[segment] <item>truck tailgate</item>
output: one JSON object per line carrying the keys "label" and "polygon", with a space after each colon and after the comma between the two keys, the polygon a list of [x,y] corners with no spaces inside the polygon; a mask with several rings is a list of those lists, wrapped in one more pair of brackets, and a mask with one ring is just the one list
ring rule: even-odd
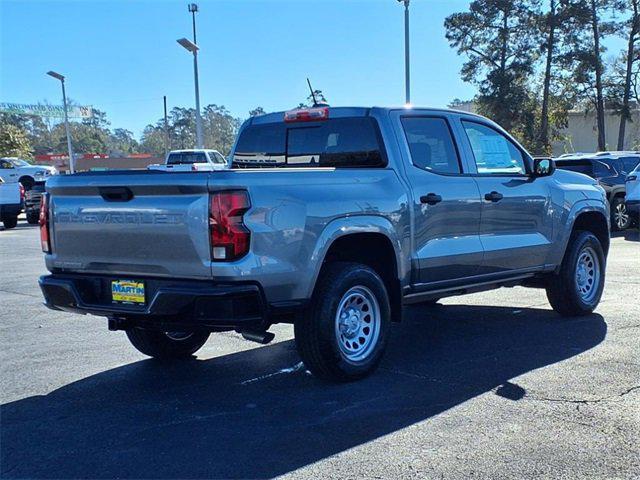
{"label": "truck tailgate", "polygon": [[142,171],[138,172],[109,172],[56,177],[49,180],[47,187],[50,197],[50,209],[52,217],[52,254],[46,259],[49,269],[77,272],[85,272],[133,276],[166,276],[188,278],[211,278],[208,227],[208,207],[207,174],[190,173],[172,174],[162,172]]}

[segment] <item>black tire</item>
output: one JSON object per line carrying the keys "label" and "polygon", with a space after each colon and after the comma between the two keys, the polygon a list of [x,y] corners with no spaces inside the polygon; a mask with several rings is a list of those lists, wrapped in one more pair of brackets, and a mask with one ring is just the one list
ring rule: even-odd
{"label": "black tire", "polygon": [[[576,231],[571,236],[559,273],[552,276],[549,281],[546,289],[547,297],[553,309],[562,316],[584,316],[592,313],[599,303],[604,286],[606,261],[600,241],[590,232],[586,231]],[[587,296],[580,292],[578,280],[578,263],[584,252],[593,258],[593,265],[597,261],[598,275],[593,280]],[[583,283],[587,289],[588,281]],[[588,273],[583,277],[588,279]]]}
{"label": "black tire", "polygon": [[627,210],[625,202],[625,198],[621,196],[615,196],[611,204],[611,225],[612,231],[620,231],[628,229],[631,225],[632,221],[631,216]]}
{"label": "black tire", "polygon": [[[377,273],[368,266],[355,263],[337,262],[325,266],[318,281],[309,307],[305,313],[295,320],[294,328],[296,345],[299,353],[307,369],[317,377],[330,381],[350,381],[362,378],[374,371],[382,358],[386,346],[390,321],[390,304],[385,284]],[[345,318],[345,323],[338,327],[337,318],[338,309],[344,301],[343,312],[351,305],[358,309],[351,317]],[[362,347],[362,358],[355,358],[357,351],[344,353],[350,340],[355,349]],[[342,327],[354,330],[347,332],[341,331]],[[359,301],[358,295],[362,296],[365,302]],[[352,322],[348,327],[346,322]],[[366,341],[360,343],[367,336]],[[369,310],[372,314],[366,315]]]}
{"label": "black tire", "polygon": [[167,333],[159,331],[136,328],[126,330],[127,336],[132,345],[143,354],[159,359],[177,359],[190,357],[205,344],[210,334],[209,332],[190,332],[190,336],[180,339],[171,338],[171,334],[177,338],[176,334]]}
{"label": "black tire", "polygon": [[18,222],[18,218],[17,217],[14,217],[10,218],[4,218],[3,220],[3,224],[5,229],[12,229],[16,227]]}
{"label": "black tire", "polygon": [[26,219],[28,223],[28,224],[33,225],[38,224],[39,220],[39,212],[37,211],[31,210],[26,213]]}

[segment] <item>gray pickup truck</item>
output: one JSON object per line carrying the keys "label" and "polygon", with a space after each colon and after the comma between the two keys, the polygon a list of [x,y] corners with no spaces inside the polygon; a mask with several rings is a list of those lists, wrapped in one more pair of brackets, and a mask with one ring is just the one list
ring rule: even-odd
{"label": "gray pickup truck", "polygon": [[39,280],[48,307],[54,309],[105,316],[111,330],[125,330],[132,344],[143,353],[160,359],[192,356],[213,332],[232,330],[263,344],[274,338],[268,327],[279,322],[293,323],[298,351],[307,368],[318,377],[333,380],[359,379],[374,370],[383,355],[391,322],[401,321],[403,305],[434,302],[444,297],[519,285],[545,289],[551,306],[562,316],[589,315],[599,303],[603,288],[609,239],[609,211],[604,192],[593,179],[575,172],[556,170],[552,159],[534,159],[506,132],[490,120],[468,113],[437,109],[349,108],[322,107],[263,115],[246,120],[231,154],[232,169],[213,173],[101,172],[51,177],[40,213],[40,234],[49,274]]}

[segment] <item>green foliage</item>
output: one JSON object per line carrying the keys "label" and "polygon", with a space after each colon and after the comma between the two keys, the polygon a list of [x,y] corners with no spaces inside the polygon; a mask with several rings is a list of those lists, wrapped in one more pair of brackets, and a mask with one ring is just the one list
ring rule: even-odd
{"label": "green foliage", "polygon": [[121,128],[116,128],[109,136],[108,141],[109,149],[112,155],[120,155],[125,156],[130,154],[139,152],[139,145],[131,131]]}
{"label": "green foliage", "polygon": [[13,124],[8,123],[0,125],[0,156],[14,156],[22,158],[28,158],[31,156],[32,148],[26,131],[18,126]]}
{"label": "green foliage", "polygon": [[[218,150],[224,155],[228,154],[232,146],[240,124],[240,119],[233,117],[225,107],[212,104],[206,106],[203,110],[202,115],[204,142],[204,147]],[[168,149],[185,149],[194,148],[196,142],[195,135],[195,109],[176,107],[169,112],[167,129],[169,138]],[[140,144],[140,150],[158,155],[162,155],[167,150],[164,127],[164,120],[160,119],[153,125],[147,125],[143,132]]]}
{"label": "green foliage", "polygon": [[535,2],[522,0],[517,2],[505,0],[476,0],[470,3],[469,11],[454,14],[445,19],[446,37],[458,53],[468,56],[468,60],[463,66],[461,74],[463,79],[478,86],[479,92],[476,100],[479,113],[488,116],[509,130],[517,129],[527,139],[533,138],[533,114],[531,96],[528,83],[537,55],[538,38],[535,32]]}
{"label": "green foliage", "polygon": [[249,111],[249,116],[251,117],[265,114],[266,113],[264,109],[260,106],[257,107]]}

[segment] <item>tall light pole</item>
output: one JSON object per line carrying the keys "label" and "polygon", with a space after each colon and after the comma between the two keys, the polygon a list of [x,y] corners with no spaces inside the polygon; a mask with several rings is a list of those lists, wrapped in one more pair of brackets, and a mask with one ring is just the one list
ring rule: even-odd
{"label": "tall light pole", "polygon": [[52,77],[61,81],[62,89],[63,101],[65,128],[66,133],[68,150],[69,160],[69,170],[71,174],[75,173],[75,163],[74,159],[68,120],[68,113],[64,80],[66,80],[64,76],[54,71],[50,71],[46,74]]}
{"label": "tall light pole", "polygon": [[203,148],[203,143],[202,122],[200,110],[199,85],[197,55],[199,48],[197,44],[195,15],[198,10],[197,4],[192,3],[188,5],[189,12],[192,12],[193,36],[193,42],[192,42],[185,38],[178,39],[177,42],[186,49],[193,54],[194,60],[194,80],[195,86],[196,120],[196,148]]}
{"label": "tall light pole", "polygon": [[406,93],[405,97],[405,103],[407,106],[410,105],[410,57],[409,22],[409,8],[410,0],[399,0],[397,1],[404,4],[404,18],[405,40],[405,89]]}

